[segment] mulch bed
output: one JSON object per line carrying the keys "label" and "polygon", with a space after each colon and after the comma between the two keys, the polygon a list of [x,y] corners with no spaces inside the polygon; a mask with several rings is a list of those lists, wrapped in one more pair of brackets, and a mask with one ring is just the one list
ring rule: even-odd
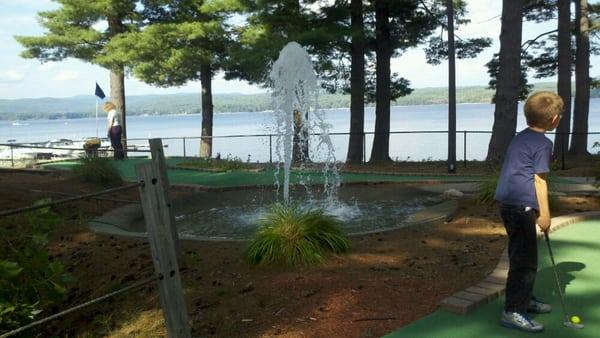
{"label": "mulch bed", "polygon": [[[294,268],[250,266],[243,258],[244,245],[236,243],[183,242],[184,261],[187,269],[183,276],[187,304],[195,336],[244,337],[345,337],[380,336],[435,311],[440,300],[479,281],[494,268],[507,240],[495,207],[478,205],[471,198],[464,198],[454,219],[448,222],[352,238],[352,253],[342,256],[332,257],[319,266]],[[71,306],[108,292],[151,274],[153,269],[148,245],[144,241],[94,234],[86,226],[88,220],[121,204],[117,202],[91,200],[55,209],[65,221],[55,230],[50,243],[52,258],[62,262],[78,281],[69,288],[68,299],[48,313]],[[147,287],[129,295],[56,321],[46,328],[46,333],[119,336],[129,318],[118,315],[132,307],[156,321],[162,320],[156,287]],[[41,175],[13,173],[0,173],[0,210],[29,205],[34,201],[50,194],[33,191],[38,190],[77,193],[101,190],[99,186],[80,182],[63,174]],[[553,210],[554,215],[598,209],[600,205],[595,197],[560,197],[560,210]],[[138,200],[137,190],[111,196],[118,199]],[[136,333],[139,337],[151,335],[143,330]]]}

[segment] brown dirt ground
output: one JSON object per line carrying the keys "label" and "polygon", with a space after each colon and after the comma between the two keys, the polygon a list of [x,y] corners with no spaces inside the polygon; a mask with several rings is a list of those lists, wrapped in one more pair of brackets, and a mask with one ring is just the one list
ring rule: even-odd
{"label": "brown dirt ground", "polygon": [[[244,245],[237,243],[183,242],[184,260],[187,270],[183,275],[186,301],[195,336],[244,337],[359,337],[380,336],[435,311],[440,300],[477,282],[493,269],[505,244],[505,233],[494,206],[478,206],[470,197],[460,200],[459,213],[449,222],[403,229],[392,232],[352,238],[353,248],[350,254],[332,257],[324,264],[312,267],[293,268],[249,266],[243,259]],[[117,202],[92,200],[55,208],[65,221],[55,231],[50,243],[51,257],[62,262],[78,281],[69,287],[68,300],[48,310],[49,314],[114,290],[150,275],[153,271],[148,244],[144,241],[94,234],[86,227],[87,220],[121,204]],[[56,334],[81,337],[152,337],[165,335],[157,289],[150,286],[53,322],[44,328],[40,335]],[[31,189],[76,193],[95,191],[103,188],[59,174],[48,175],[0,173],[0,210],[29,205],[35,200],[52,195]],[[557,215],[600,208],[599,199],[588,197],[559,197],[559,209],[552,211]],[[137,200],[137,190],[111,196],[131,200]]]}

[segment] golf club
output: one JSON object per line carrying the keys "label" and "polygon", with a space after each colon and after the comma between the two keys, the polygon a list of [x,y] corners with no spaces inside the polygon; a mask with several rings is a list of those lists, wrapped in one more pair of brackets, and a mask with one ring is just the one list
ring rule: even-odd
{"label": "golf club", "polygon": [[566,306],[564,300],[564,295],[563,295],[557,270],[550,243],[548,232],[544,232],[545,239],[551,260],[557,288],[562,308],[564,317],[563,325],[570,328],[579,329],[583,329],[584,325],[580,323],[574,323],[570,318],[567,313]]}

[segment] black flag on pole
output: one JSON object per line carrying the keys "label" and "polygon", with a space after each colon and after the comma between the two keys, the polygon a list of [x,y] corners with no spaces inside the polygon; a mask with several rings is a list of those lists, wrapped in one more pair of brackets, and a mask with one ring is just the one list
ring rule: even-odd
{"label": "black flag on pole", "polygon": [[104,99],[105,97],[105,95],[103,91],[100,86],[96,83],[95,92],[95,96],[99,97],[100,99]]}

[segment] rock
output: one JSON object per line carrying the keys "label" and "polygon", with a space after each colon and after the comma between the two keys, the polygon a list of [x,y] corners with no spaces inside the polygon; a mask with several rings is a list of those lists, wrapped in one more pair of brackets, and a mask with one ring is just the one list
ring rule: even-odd
{"label": "rock", "polygon": [[250,292],[254,290],[254,287],[252,282],[249,282],[245,287],[240,290],[240,293],[246,293]]}
{"label": "rock", "polygon": [[454,199],[456,198],[460,198],[464,196],[464,193],[456,189],[449,189],[443,192],[443,196],[446,198]]}

